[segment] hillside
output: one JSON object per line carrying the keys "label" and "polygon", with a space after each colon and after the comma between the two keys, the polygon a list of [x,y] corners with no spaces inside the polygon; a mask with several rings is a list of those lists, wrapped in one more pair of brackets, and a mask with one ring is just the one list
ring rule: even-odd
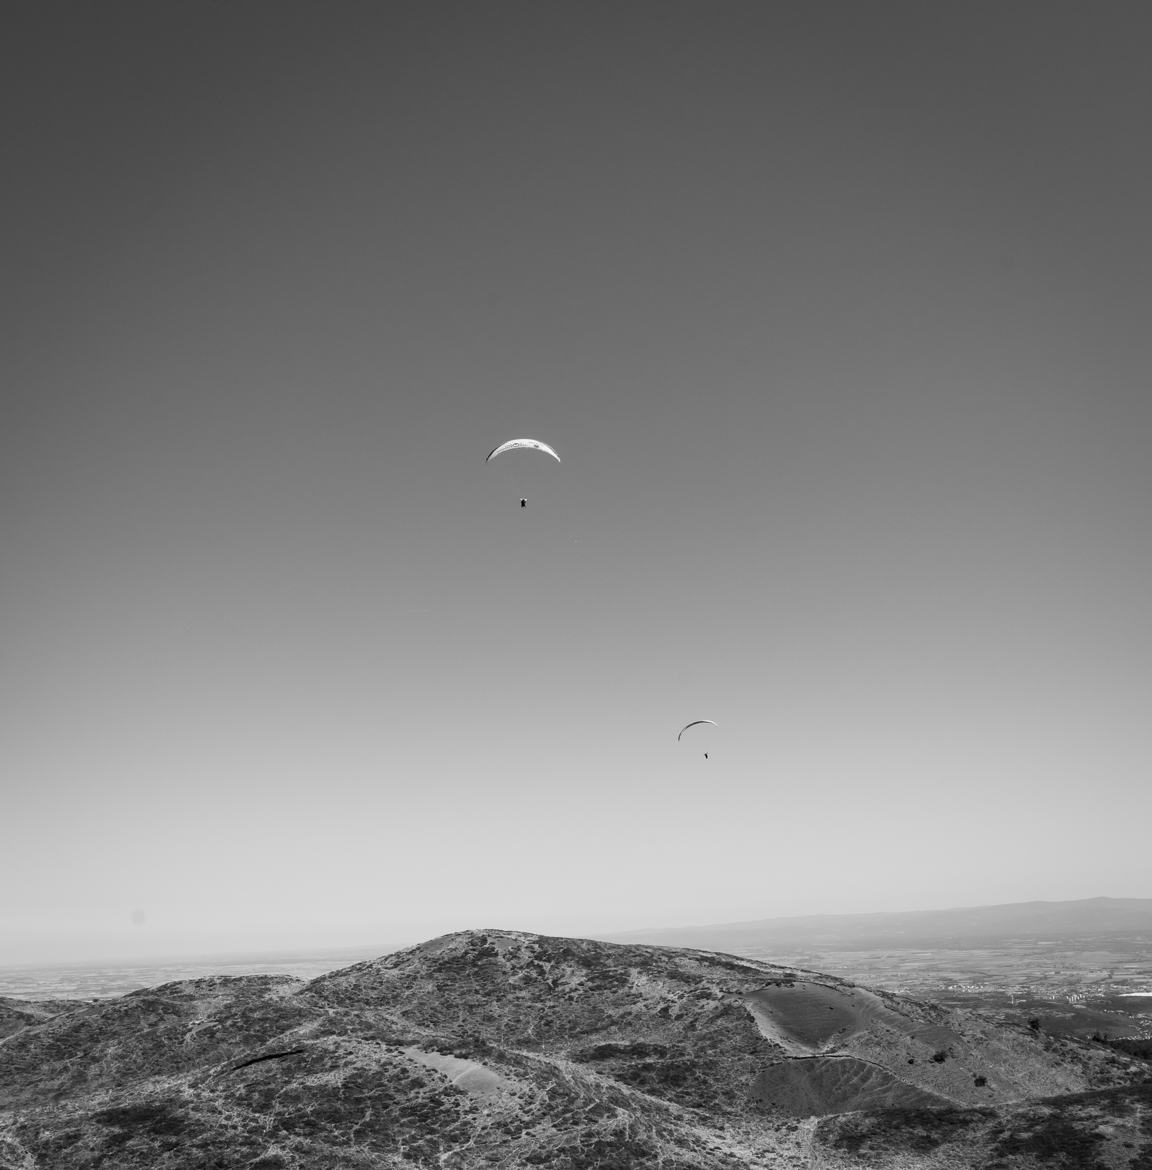
{"label": "hillside", "polygon": [[[454,934],[308,981],[266,976],[202,979],[164,985],[103,1002],[0,1005],[0,1170],[144,1167],[172,1170],[470,1167],[626,1168],[806,1167],[873,1166],[1146,1166],[1152,1165],[1152,1102],[1148,1098],[1149,1064],[1097,1045],[1063,1041],[965,1013],[875,992],[826,976],[715,953],[602,943],[491,930]],[[1051,1134],[1075,1137],[1095,1161],[1064,1161]]]}

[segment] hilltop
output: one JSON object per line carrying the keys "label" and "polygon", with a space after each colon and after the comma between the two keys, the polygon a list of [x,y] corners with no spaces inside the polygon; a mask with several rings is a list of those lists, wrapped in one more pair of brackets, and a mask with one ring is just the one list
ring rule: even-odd
{"label": "hilltop", "polygon": [[[99,1166],[167,1170],[473,1167],[637,1168],[799,1167],[880,1166],[1152,1166],[1152,1067],[1101,1045],[1054,1038],[978,1015],[880,993],[823,974],[723,954],[486,930],[453,934],[307,981],[275,976],[219,977],[172,983],[100,1002],[0,1003],[0,1170],[66,1170]],[[1080,1161],[1061,1161],[1063,1147],[1079,1149]]]}

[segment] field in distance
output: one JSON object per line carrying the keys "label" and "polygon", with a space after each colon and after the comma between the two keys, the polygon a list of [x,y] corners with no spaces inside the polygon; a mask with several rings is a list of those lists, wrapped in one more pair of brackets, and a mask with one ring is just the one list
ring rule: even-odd
{"label": "field in distance", "polygon": [[991,1010],[1016,1023],[1037,1019],[1046,1032],[1079,1036],[1152,1037],[1152,899],[1095,899],[1072,902],[1043,902],[896,914],[826,915],[632,933],[614,937],[660,945],[697,947],[825,972],[869,986],[954,1006]]}

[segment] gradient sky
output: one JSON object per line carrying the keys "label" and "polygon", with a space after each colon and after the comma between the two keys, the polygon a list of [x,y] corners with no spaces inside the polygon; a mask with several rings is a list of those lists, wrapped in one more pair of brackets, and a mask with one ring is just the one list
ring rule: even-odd
{"label": "gradient sky", "polygon": [[[0,952],[13,960],[416,939],[482,925],[567,934],[807,913],[914,909],[1044,898],[1152,895],[1147,829],[1152,820],[1152,153],[1151,17],[1146,3],[976,2],[352,2],[9,3],[0,76],[4,343],[0,348]],[[564,462],[521,451],[484,464],[491,447],[522,434],[551,442]],[[682,724],[706,716],[721,726],[676,743]]]}

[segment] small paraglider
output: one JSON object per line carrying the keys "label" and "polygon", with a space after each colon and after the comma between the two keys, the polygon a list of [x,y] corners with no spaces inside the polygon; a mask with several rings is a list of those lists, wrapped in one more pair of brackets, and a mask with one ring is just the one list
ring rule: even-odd
{"label": "small paraglider", "polygon": [[[705,724],[717,726],[715,721],[708,719],[701,719],[690,722],[682,728],[677,737],[678,743],[686,731],[693,727]],[[703,752],[705,760],[709,759],[709,755],[707,751]]]}
{"label": "small paraglider", "polygon": [[[506,452],[514,450],[536,450],[548,455],[560,462],[560,457],[551,446],[538,440],[529,438],[520,438],[506,441],[492,450],[486,458],[486,463]],[[526,497],[520,496],[520,506],[523,510],[526,506]]]}

